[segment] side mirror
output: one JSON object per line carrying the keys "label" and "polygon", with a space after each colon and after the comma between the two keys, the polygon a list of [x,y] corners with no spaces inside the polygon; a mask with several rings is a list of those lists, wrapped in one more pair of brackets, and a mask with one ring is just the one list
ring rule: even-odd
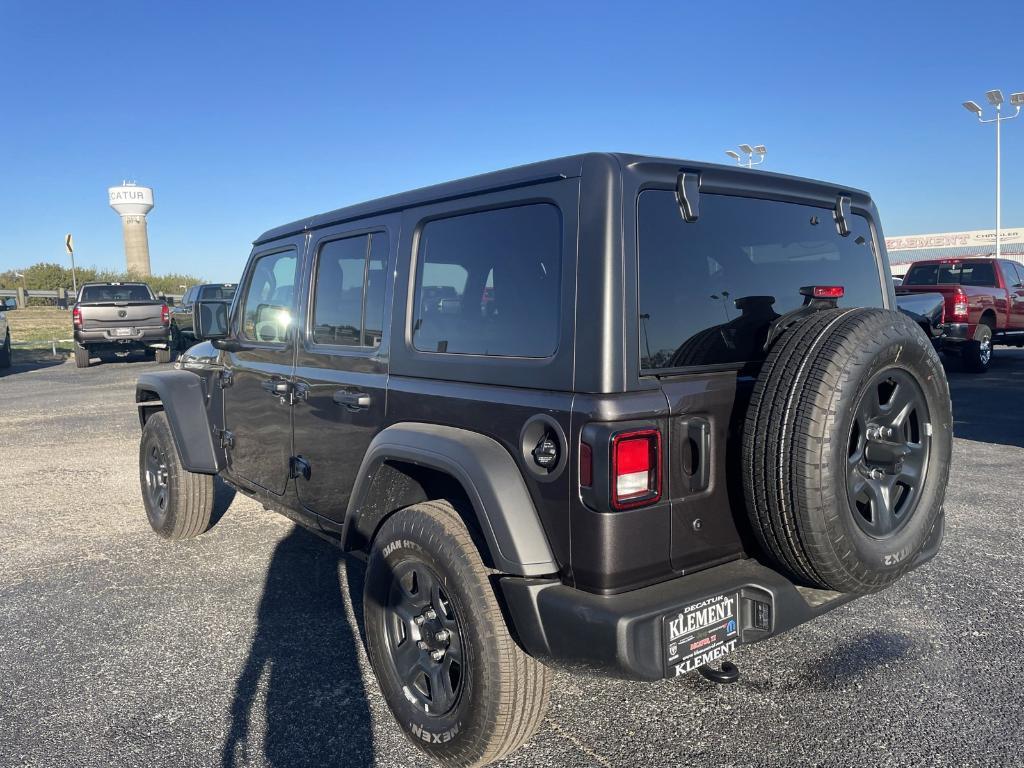
{"label": "side mirror", "polygon": [[214,301],[197,301],[194,305],[194,336],[199,340],[217,340],[226,338],[229,330],[228,316],[229,302],[212,300]]}

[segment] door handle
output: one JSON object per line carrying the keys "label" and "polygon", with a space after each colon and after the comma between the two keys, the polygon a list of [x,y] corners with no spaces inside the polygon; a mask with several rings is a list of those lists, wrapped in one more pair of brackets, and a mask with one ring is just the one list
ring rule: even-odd
{"label": "door handle", "polygon": [[338,390],[333,395],[333,399],[334,403],[345,406],[351,410],[362,410],[370,407],[372,400],[369,394],[361,392],[353,392],[345,390]]}
{"label": "door handle", "polygon": [[291,383],[284,379],[269,379],[261,381],[261,388],[268,393],[276,397],[287,397],[291,391]]}

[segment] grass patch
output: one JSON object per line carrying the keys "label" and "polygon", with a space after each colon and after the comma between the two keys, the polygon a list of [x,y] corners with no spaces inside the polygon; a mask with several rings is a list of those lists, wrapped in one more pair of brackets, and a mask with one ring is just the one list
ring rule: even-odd
{"label": "grass patch", "polygon": [[[29,307],[8,312],[6,316],[9,324],[12,342],[48,342],[53,339],[70,339],[73,333],[70,310],[64,310],[53,307]],[[52,351],[48,345],[39,344],[40,349],[45,346],[48,352]],[[65,344],[66,349],[70,350],[70,344]]]}

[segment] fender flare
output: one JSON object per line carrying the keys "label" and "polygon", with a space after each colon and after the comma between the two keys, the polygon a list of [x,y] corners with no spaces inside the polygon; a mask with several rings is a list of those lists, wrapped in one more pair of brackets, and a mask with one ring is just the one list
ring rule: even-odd
{"label": "fender flare", "polygon": [[[140,374],[136,386],[136,402],[139,409],[140,424],[144,427],[147,408],[160,407],[166,414],[182,466],[191,473],[216,474],[223,468],[223,457],[214,444],[213,435],[207,412],[207,399],[202,378],[190,371],[180,370]],[[151,399],[154,393],[157,399]]]}
{"label": "fender flare", "polygon": [[519,468],[507,450],[491,438],[476,432],[448,426],[419,423],[399,423],[386,428],[376,435],[363,458],[348,506],[342,532],[342,541],[346,549],[377,470],[386,461],[395,460],[427,467],[447,473],[460,483],[468,495],[496,568],[508,574],[535,576],[557,573],[559,569],[548,543],[542,525]]}

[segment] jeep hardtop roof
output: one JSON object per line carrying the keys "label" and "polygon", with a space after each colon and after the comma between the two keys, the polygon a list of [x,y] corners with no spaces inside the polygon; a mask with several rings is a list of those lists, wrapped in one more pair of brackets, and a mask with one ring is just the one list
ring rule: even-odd
{"label": "jeep hardtop roof", "polygon": [[623,153],[602,153],[592,152],[533,163],[424,187],[348,206],[295,221],[266,231],[254,241],[256,245],[306,231],[347,221],[431,203],[551,180],[580,177],[586,173],[605,174],[630,169],[642,172],[645,166],[662,170],[667,166],[680,170],[699,171],[707,170],[732,177],[733,183],[750,189],[753,196],[769,197],[769,190],[784,196],[829,198],[841,192],[866,208],[872,201],[868,192],[845,186],[794,176],[719,164]]}

